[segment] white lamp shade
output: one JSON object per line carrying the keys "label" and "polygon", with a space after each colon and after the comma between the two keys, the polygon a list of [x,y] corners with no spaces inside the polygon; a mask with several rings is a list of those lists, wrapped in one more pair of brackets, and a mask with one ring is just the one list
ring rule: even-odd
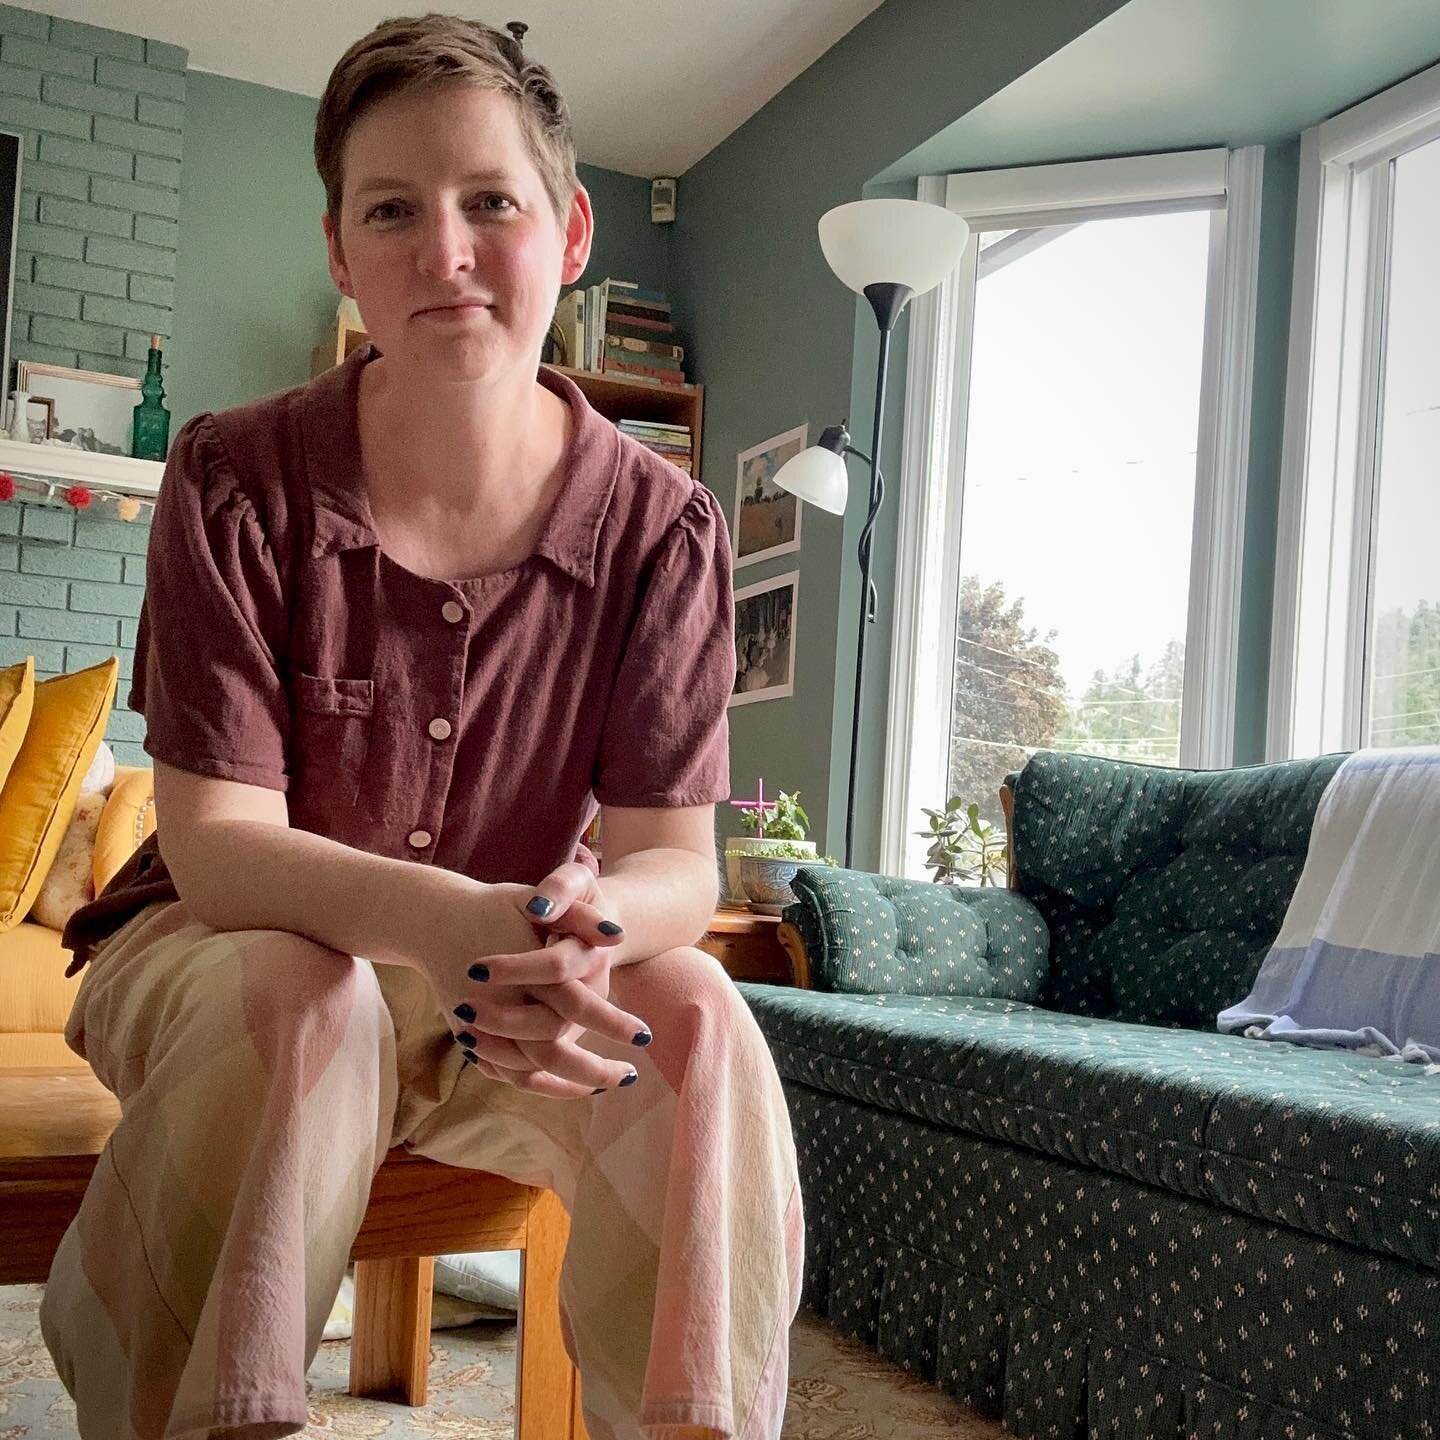
{"label": "white lamp shade", "polygon": [[847,501],[848,481],[846,467],[842,457],[826,447],[812,446],[800,452],[785,463],[772,479],[775,485],[805,501],[836,515],[843,515]]}
{"label": "white lamp shade", "polygon": [[899,283],[921,295],[940,283],[958,263],[970,232],[967,224],[959,215],[935,204],[904,199],[868,199],[842,205],[825,213],[818,222],[819,241],[827,262],[841,281],[858,294],[874,283]]}

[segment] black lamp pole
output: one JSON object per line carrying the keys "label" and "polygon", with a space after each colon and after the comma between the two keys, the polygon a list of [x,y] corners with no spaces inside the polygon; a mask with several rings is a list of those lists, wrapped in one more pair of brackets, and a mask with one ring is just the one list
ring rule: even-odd
{"label": "black lamp pole", "polygon": [[908,286],[891,283],[877,283],[866,286],[863,293],[872,306],[879,329],[879,346],[871,455],[866,456],[851,447],[843,425],[826,431],[819,441],[839,454],[853,454],[869,463],[871,475],[868,514],[859,539],[858,556],[863,580],[858,631],[846,819],[845,868],[852,868],[857,768],[860,744],[863,670],[867,626],[876,620],[877,595],[871,575],[874,525],[884,497],[884,481],[879,465],[891,334],[901,312],[915,292]]}

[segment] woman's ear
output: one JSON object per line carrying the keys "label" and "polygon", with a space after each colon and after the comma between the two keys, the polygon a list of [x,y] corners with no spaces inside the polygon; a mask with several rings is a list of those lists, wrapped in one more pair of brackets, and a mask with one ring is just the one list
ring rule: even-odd
{"label": "woman's ear", "polygon": [[590,198],[583,186],[577,185],[570,207],[565,228],[565,244],[561,279],[563,285],[572,285],[579,279],[588,264],[594,233],[594,222]]}
{"label": "woman's ear", "polygon": [[322,228],[326,239],[328,268],[334,282],[341,293],[350,298],[355,299],[353,288],[341,245],[338,228],[328,210],[322,214]]}

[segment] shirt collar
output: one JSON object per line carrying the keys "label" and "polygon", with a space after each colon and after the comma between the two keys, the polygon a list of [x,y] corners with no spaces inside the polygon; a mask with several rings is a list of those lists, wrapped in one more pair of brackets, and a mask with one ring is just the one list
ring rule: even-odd
{"label": "shirt collar", "polygon": [[[347,550],[380,546],[364,485],[358,426],[359,385],[363,367],[381,353],[370,343],[310,383],[306,390],[302,427],[314,521],[314,558]],[[534,550],[580,583],[593,587],[599,534],[616,482],[620,452],[619,437],[614,425],[595,412],[573,380],[541,366],[538,381],[570,406],[573,423],[569,447],[565,457],[566,479]]]}

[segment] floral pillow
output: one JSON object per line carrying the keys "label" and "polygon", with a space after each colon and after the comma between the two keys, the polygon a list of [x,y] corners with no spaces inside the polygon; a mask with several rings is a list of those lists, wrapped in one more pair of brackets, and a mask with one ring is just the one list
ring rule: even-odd
{"label": "floral pillow", "polygon": [[73,816],[54,860],[30,913],[31,920],[58,930],[63,929],[72,914],[94,897],[93,874],[93,856],[97,831],[108,798],[102,791],[90,791],[79,794]]}

